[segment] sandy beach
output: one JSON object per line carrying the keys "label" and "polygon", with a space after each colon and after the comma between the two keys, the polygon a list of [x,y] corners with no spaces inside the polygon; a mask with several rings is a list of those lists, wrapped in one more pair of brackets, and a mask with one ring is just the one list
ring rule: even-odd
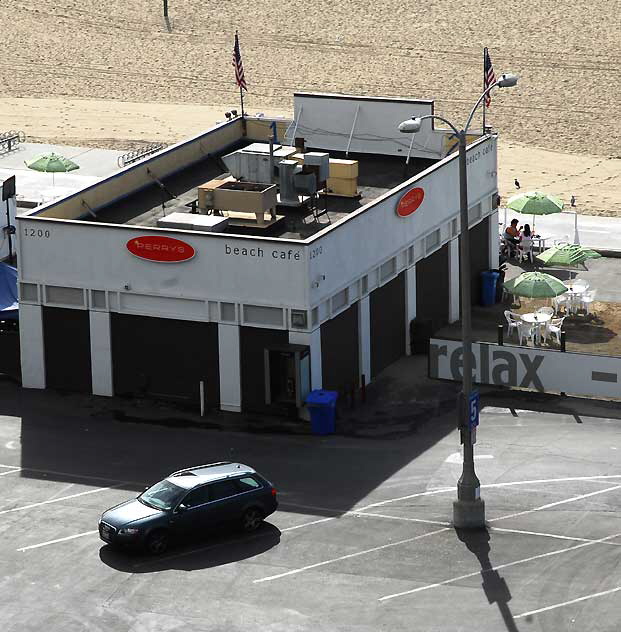
{"label": "sandy beach", "polygon": [[496,74],[509,70],[521,76],[518,88],[494,93],[487,120],[500,134],[499,183],[503,198],[516,191],[512,181],[518,177],[524,190],[537,188],[561,195],[566,201],[575,194],[581,213],[621,216],[621,89],[617,80],[621,31],[618,0],[578,0],[536,4],[526,0],[477,2],[473,0],[405,2],[384,0],[372,4],[358,0],[274,3],[266,0],[239,0],[233,4],[191,0],[169,0],[169,21],[163,20],[161,0],[63,0],[5,0],[0,7],[2,86],[1,108],[3,129],[22,129],[30,139],[123,148],[151,141],[175,142],[210,125],[239,103],[231,63],[233,33],[239,29],[249,91],[246,102],[249,113],[290,114],[295,89],[436,99],[436,112],[460,124],[482,88],[482,47],[488,45]]}

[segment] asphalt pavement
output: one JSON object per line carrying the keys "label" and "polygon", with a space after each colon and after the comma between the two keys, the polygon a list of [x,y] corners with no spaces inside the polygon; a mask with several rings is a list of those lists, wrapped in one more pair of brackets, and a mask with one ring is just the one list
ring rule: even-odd
{"label": "asphalt pavement", "polygon": [[[430,416],[411,434],[392,439],[294,434],[230,432],[217,428],[121,421],[101,415],[93,399],[76,400],[51,393],[29,393],[8,382],[0,382],[0,611],[6,632],[59,631],[145,632],[150,631],[339,631],[418,630],[427,632],[578,631],[617,632],[621,618],[621,471],[621,421],[604,417],[526,410],[528,395],[483,409],[475,453],[489,527],[485,530],[457,531],[451,526],[452,504],[461,467],[460,447],[452,413]],[[118,552],[101,542],[96,531],[100,513],[177,468],[224,459],[238,460],[254,466],[276,485],[281,505],[258,532],[247,536],[231,530],[180,545],[159,558]]]}

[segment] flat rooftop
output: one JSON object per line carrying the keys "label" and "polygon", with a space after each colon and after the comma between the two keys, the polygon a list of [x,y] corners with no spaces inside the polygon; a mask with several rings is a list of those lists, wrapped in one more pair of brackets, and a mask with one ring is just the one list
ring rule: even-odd
{"label": "flat rooftop", "polygon": [[[334,223],[372,201],[433,164],[436,160],[411,158],[406,166],[404,157],[349,153],[347,159],[358,161],[358,197],[352,197],[318,194],[314,211],[308,204],[297,207],[277,205],[276,212],[280,219],[267,227],[253,226],[251,222],[229,224],[223,232],[227,234],[239,234],[291,239],[306,239],[330,223]],[[198,197],[198,186],[208,181],[229,175],[221,157],[235,150],[248,146],[251,142],[242,142],[220,154],[212,155],[173,175],[165,177],[123,198],[97,209],[95,216],[87,215],[82,218],[86,221],[152,227],[156,227],[159,220],[173,213],[192,213]],[[344,154],[330,151],[330,158],[347,158]],[[312,151],[322,151],[313,147]],[[322,213],[327,207],[327,214]]]}
{"label": "flat rooftop", "polygon": [[[12,176],[16,176],[16,197],[18,206],[29,208],[68,196],[88,186],[96,183],[119,170],[118,158],[126,152],[122,151],[73,146],[24,142],[19,144],[10,151],[0,151],[0,182]],[[79,165],[79,169],[66,173],[48,173],[36,171],[27,167],[25,163],[39,155],[54,153],[70,159]]]}

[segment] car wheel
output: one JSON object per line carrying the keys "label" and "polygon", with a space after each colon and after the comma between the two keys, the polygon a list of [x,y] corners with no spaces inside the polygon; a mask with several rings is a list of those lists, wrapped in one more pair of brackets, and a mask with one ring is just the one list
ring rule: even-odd
{"label": "car wheel", "polygon": [[148,552],[152,554],[162,554],[167,550],[168,546],[169,537],[167,532],[163,530],[158,530],[151,533],[146,540],[146,547]]}
{"label": "car wheel", "polygon": [[255,530],[259,527],[263,520],[263,514],[261,510],[257,508],[248,508],[244,513],[242,517],[242,526],[243,530],[247,532],[251,532]]}

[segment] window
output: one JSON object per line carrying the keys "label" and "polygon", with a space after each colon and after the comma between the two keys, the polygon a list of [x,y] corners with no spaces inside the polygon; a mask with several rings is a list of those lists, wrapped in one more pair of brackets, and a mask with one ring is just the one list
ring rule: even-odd
{"label": "window", "polygon": [[283,310],[279,308],[251,305],[244,305],[244,322],[250,324],[269,325],[281,327],[283,326]]}
{"label": "window", "polygon": [[348,290],[347,288],[335,294],[332,298],[332,312],[336,311],[344,307],[348,304]]}
{"label": "window", "polygon": [[217,500],[227,498],[235,495],[239,493],[236,480],[224,480],[213,483],[209,485],[210,500]]}
{"label": "window", "polygon": [[189,492],[183,501],[183,504],[188,507],[195,507],[206,503],[210,501],[209,492],[209,486],[203,486]]}
{"label": "window", "polygon": [[426,236],[425,241],[425,249],[427,254],[434,249],[440,244],[440,230],[438,229]]}
{"label": "window", "polygon": [[380,277],[382,281],[383,281],[395,275],[396,271],[396,258],[393,258],[383,264],[380,268]]}
{"label": "window", "polygon": [[91,295],[92,307],[96,309],[106,309],[106,296],[105,291],[99,290],[92,290]]}
{"label": "window", "polygon": [[20,283],[20,300],[26,301],[30,301],[34,302],[38,301],[38,287],[36,284],[26,283]]}
{"label": "window", "polygon": [[234,322],[236,321],[236,312],[234,303],[229,303],[223,302],[220,304],[221,312],[221,317],[223,321],[227,321]]}
{"label": "window", "polygon": [[46,292],[47,304],[83,306],[84,304],[84,293],[82,289],[65,287],[51,286],[46,286]]}
{"label": "window", "polygon": [[307,327],[307,312],[302,310],[291,310],[291,321],[292,327],[304,329]]}
{"label": "window", "polygon": [[251,476],[236,480],[239,490],[243,492],[253,490],[251,489],[256,489],[260,487],[260,484],[253,478]]}

